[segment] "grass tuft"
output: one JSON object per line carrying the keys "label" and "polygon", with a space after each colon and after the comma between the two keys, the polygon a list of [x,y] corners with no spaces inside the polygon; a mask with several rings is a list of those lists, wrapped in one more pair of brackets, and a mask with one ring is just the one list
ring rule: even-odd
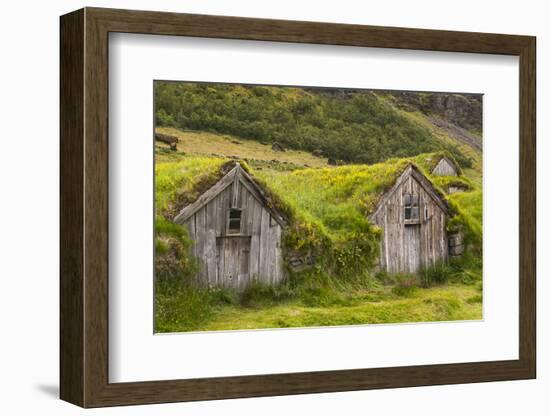
{"label": "grass tuft", "polygon": [[420,281],[421,286],[425,288],[448,283],[454,273],[454,268],[443,262],[439,262],[434,265],[429,267],[425,267],[421,268],[418,272],[418,276]]}

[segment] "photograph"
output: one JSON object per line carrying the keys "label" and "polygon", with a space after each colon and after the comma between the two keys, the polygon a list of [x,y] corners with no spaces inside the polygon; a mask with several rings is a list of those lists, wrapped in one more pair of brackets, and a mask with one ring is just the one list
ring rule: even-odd
{"label": "photograph", "polygon": [[483,178],[483,95],[464,92],[381,90],[311,86],[260,85],[166,80],[153,81],[154,95],[154,229],[154,333],[272,329],[483,320],[483,252],[482,248]]}

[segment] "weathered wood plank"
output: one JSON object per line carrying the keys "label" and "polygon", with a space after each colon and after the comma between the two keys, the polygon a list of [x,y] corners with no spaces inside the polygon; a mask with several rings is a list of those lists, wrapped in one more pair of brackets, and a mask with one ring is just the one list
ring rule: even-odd
{"label": "weathered wood plank", "polygon": [[244,224],[245,231],[242,232],[246,235],[252,235],[253,231],[254,208],[256,203],[254,198],[244,187],[242,190],[242,203],[245,207],[245,226]]}
{"label": "weathered wood plank", "polygon": [[233,175],[232,191],[231,208],[238,208],[239,206],[240,194],[240,180],[241,176],[240,173],[241,169],[239,164],[238,163],[236,169],[235,167],[235,172]]}
{"label": "weathered wood plank", "polygon": [[216,286],[217,284],[217,255],[216,239],[217,219],[216,212],[218,197],[209,202],[206,206],[205,218],[206,222],[205,226],[206,228],[206,239],[204,251],[204,258],[206,265],[207,278],[209,286]]}
{"label": "weathered wood plank", "polygon": [[432,174],[438,176],[457,176],[458,172],[457,168],[454,165],[450,160],[444,157],[437,163],[437,164],[434,169],[433,168]]}
{"label": "weathered wood plank", "polygon": [[250,261],[250,266],[249,273],[252,279],[258,279],[260,271],[259,269],[260,265],[260,240],[261,218],[261,214],[262,208],[254,199],[249,206],[249,215],[251,219],[251,238]]}
{"label": "weathered wood plank", "polygon": [[217,264],[218,272],[219,286],[224,287],[226,286],[225,275],[225,238],[218,237],[216,241],[217,253]]}
{"label": "weathered wood plank", "polygon": [[197,257],[199,261],[199,268],[198,277],[201,284],[207,284],[208,280],[207,275],[207,269],[205,261],[205,245],[207,236],[206,229],[206,209],[203,207],[195,214],[196,240],[195,239],[197,250]]}
{"label": "weathered wood plank", "polygon": [[214,204],[215,226],[215,233],[217,238],[222,235],[224,231],[223,226],[224,226],[223,215],[224,217],[223,204],[223,193],[212,200],[211,203]]}
{"label": "weathered wood plank", "polygon": [[269,275],[269,249],[268,245],[269,231],[269,212],[263,208],[261,211],[260,242],[259,253],[259,277],[262,282],[268,283]]}
{"label": "weathered wood plank", "polygon": [[195,218],[191,216],[183,225],[187,227],[190,239],[193,241],[192,248],[192,250],[193,256],[197,256],[196,247],[196,243],[195,222]]}
{"label": "weathered wood plank", "polygon": [[275,283],[279,283],[283,280],[284,276],[283,269],[283,259],[281,247],[282,228],[278,224],[275,228],[275,234],[274,239],[276,247],[275,248],[275,260],[274,275]]}

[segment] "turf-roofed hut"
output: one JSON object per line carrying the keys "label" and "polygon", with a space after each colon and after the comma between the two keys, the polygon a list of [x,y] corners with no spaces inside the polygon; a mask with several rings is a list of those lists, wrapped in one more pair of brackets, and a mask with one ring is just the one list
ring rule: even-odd
{"label": "turf-roofed hut", "polygon": [[193,254],[199,261],[198,283],[205,287],[226,287],[242,290],[255,280],[265,284],[277,284],[285,277],[281,247],[281,235],[286,223],[285,217],[272,205],[265,191],[237,162],[234,167],[210,188],[200,195],[197,200],[183,208],[173,220],[178,224],[186,226],[193,241]]}
{"label": "turf-roofed hut", "polygon": [[422,267],[428,267],[440,262],[445,262],[448,258],[448,238],[446,228],[447,220],[451,217],[451,212],[443,195],[439,193],[426,176],[412,163],[407,165],[392,187],[382,195],[373,213],[369,216],[370,220],[382,229],[379,260],[381,269],[391,273],[404,272],[416,272]]}
{"label": "turf-roofed hut", "polygon": [[458,164],[451,158],[447,156],[442,156],[439,160],[435,166],[432,171],[432,175],[437,176],[457,176],[461,174],[461,170]]}

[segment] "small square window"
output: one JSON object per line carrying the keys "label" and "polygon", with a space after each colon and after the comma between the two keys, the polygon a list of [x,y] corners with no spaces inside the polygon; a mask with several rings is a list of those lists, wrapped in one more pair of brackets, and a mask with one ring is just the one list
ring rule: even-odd
{"label": "small square window", "polygon": [[420,216],[419,215],[419,199],[418,195],[412,194],[405,194],[403,199],[404,203],[404,210],[405,220],[419,220]]}
{"label": "small square window", "polygon": [[227,230],[228,234],[239,234],[241,231],[241,224],[242,210],[240,209],[236,209],[232,208],[229,210],[228,223]]}

